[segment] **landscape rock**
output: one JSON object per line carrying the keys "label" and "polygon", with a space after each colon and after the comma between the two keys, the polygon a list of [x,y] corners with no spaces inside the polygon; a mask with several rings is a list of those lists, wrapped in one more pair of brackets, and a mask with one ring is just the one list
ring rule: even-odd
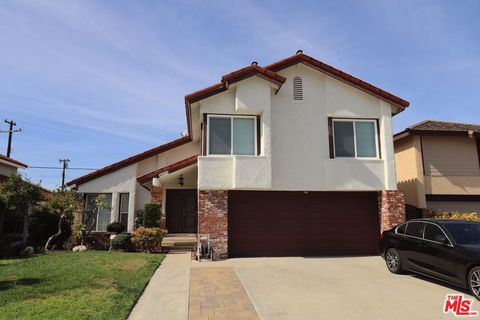
{"label": "landscape rock", "polygon": [[22,251],[21,249],[20,256],[29,256],[33,254],[34,254],[34,248],[30,246],[27,246],[29,247],[25,247]]}
{"label": "landscape rock", "polygon": [[83,245],[81,245],[73,247],[72,251],[77,252],[82,252],[87,250],[87,247]]}

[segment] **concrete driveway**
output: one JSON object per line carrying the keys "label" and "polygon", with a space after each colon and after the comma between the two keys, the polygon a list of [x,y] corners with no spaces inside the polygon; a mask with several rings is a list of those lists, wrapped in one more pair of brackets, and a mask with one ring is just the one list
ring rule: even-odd
{"label": "concrete driveway", "polygon": [[[132,312],[130,319],[192,319],[276,319],[416,319],[455,319],[452,314],[443,314],[443,305],[447,294],[462,293],[471,298],[465,291],[445,284],[409,274],[405,275],[393,275],[386,268],[383,259],[379,257],[311,258],[294,257],[290,258],[261,258],[233,259],[217,262],[190,262],[189,252],[182,255],[167,255],[165,262],[157,271],[139,302]],[[480,303],[475,300],[473,304],[473,310],[480,311]]]}
{"label": "concrete driveway", "polygon": [[[269,258],[231,259],[222,263],[233,266],[245,288],[261,319],[454,319],[453,315],[443,315],[443,306],[446,294],[453,293],[465,293],[459,289],[413,275],[393,275],[387,270],[381,257],[315,258]],[[480,311],[480,302],[474,301],[474,309]],[[217,266],[221,263],[213,264]]]}

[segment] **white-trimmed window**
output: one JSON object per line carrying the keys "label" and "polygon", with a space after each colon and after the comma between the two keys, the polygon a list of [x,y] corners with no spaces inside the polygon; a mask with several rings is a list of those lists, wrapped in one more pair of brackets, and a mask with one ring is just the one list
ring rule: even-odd
{"label": "white-trimmed window", "polygon": [[[87,216],[85,223],[88,229],[94,222],[95,225],[93,230],[98,231],[106,231],[106,226],[110,223],[111,219],[111,213],[110,209],[106,208],[98,208],[97,212],[96,221],[89,221]],[[86,204],[87,210],[95,206],[95,199],[101,194],[86,194]],[[105,194],[105,202],[108,206],[112,206],[112,194]]]}
{"label": "white-trimmed window", "polygon": [[256,116],[238,116],[216,115],[208,115],[208,122],[207,126],[208,130],[207,139],[207,155],[255,155],[257,148],[257,120]]}
{"label": "white-trimmed window", "polygon": [[334,154],[335,158],[370,158],[374,159],[379,158],[378,133],[377,128],[377,120],[333,119],[333,138]]}
{"label": "white-trimmed window", "polygon": [[129,193],[120,193],[119,198],[119,214],[118,221],[122,223],[126,226],[128,225],[128,218],[129,198]]}

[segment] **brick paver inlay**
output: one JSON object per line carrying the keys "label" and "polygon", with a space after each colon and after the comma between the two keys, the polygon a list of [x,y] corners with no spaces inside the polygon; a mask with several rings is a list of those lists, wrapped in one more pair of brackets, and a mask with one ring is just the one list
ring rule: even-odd
{"label": "brick paver inlay", "polygon": [[254,307],[235,271],[230,267],[202,267],[200,268],[191,268],[190,275],[189,317],[190,320],[209,320],[230,319],[235,320],[246,319],[259,319]]}

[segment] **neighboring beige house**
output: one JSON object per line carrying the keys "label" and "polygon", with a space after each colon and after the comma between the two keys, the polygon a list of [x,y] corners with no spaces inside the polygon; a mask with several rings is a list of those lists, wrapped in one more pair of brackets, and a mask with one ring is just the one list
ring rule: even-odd
{"label": "neighboring beige house", "polygon": [[9,157],[0,154],[0,182],[5,180],[7,178],[12,174],[17,172],[19,168],[20,169],[26,169],[27,165]]}
{"label": "neighboring beige house", "polygon": [[213,240],[216,257],[354,254],[376,254],[380,233],[405,219],[403,194],[397,191],[391,117],[401,112],[409,105],[407,101],[306,55],[299,51],[294,55],[264,67],[256,63],[223,76],[220,82],[185,96],[188,134],[184,137],[136,155],[69,182],[70,186],[85,194],[87,201],[105,193],[113,209],[100,212],[95,230],[104,231],[109,222],[118,220],[126,222],[129,231],[133,230],[134,212],[150,201],[161,202],[165,228],[171,233],[209,234]]}
{"label": "neighboring beige house", "polygon": [[395,154],[397,173],[398,189],[404,191],[407,208],[407,216],[413,217],[421,215],[424,209],[467,212],[480,212],[480,164],[479,160],[480,136],[480,125],[428,120],[412,126],[394,136]]}

